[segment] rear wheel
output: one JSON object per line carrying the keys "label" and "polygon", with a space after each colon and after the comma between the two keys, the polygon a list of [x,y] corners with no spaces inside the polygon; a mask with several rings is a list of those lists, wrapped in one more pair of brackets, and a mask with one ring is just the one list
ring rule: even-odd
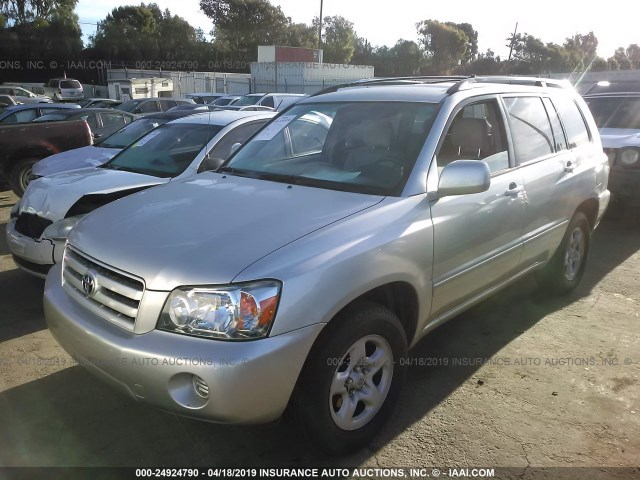
{"label": "rear wheel", "polygon": [[9,175],[9,182],[10,186],[16,195],[20,197],[23,195],[31,179],[33,165],[40,159],[32,158],[28,158],[20,161],[14,166]]}
{"label": "rear wheel", "polygon": [[541,288],[549,293],[560,294],[567,293],[575,288],[582,278],[586,265],[590,243],[590,226],[586,216],[581,212],[577,212],[570,222],[564,237],[557,251],[544,268],[537,273],[537,279]]}
{"label": "rear wheel", "polygon": [[404,380],[405,372],[400,360],[407,354],[407,343],[404,331],[396,315],[381,305],[366,303],[347,310],[327,326],[314,346],[300,378],[293,401],[294,412],[299,428],[319,449],[334,455],[344,455],[365,446],[384,424],[392,412]]}

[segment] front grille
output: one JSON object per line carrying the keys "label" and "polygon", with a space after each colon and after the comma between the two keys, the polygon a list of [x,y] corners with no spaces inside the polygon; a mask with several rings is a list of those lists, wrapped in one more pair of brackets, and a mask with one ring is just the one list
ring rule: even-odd
{"label": "front grille", "polygon": [[[72,297],[86,308],[105,319],[127,330],[133,331],[138,311],[139,305],[144,293],[144,285],[142,281],[126,274],[122,273],[95,261],[71,247],[67,245],[63,260],[63,287]],[[94,288],[86,288],[90,283]]]}
{"label": "front grille", "polygon": [[20,213],[16,219],[15,230],[19,233],[34,239],[40,238],[46,228],[53,223],[52,221],[30,213]]}

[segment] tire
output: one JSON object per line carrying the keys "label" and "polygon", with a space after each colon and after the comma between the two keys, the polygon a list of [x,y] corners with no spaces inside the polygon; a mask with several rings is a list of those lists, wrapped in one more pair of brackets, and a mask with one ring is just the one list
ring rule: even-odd
{"label": "tire", "polygon": [[405,357],[407,352],[407,341],[402,325],[395,314],[383,306],[373,303],[361,303],[343,312],[326,327],[312,349],[305,365],[292,400],[293,413],[299,430],[319,449],[331,455],[346,455],[368,444],[385,423],[392,412],[404,381],[405,369],[400,359]]}
{"label": "tire", "polygon": [[573,290],[579,283],[584,273],[588,257],[591,231],[589,221],[583,212],[577,212],[571,220],[561,243],[557,250],[545,267],[536,274],[537,281],[543,291],[554,294],[566,294]]}
{"label": "tire", "polygon": [[9,175],[9,183],[12,190],[18,197],[22,197],[30,180],[32,173],[32,166],[40,159],[32,158],[28,158],[20,161],[14,166]]}

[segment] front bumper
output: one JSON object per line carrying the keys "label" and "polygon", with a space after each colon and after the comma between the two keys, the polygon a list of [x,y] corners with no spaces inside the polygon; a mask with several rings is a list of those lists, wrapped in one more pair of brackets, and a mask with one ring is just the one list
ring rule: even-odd
{"label": "front bumper", "polygon": [[[324,325],[315,325],[269,338],[245,342],[228,342],[193,337],[156,330],[143,334],[135,334],[112,324],[86,310],[70,297],[61,286],[61,267],[56,264],[47,277],[44,295],[44,312],[50,331],[63,348],[87,369],[134,399],[185,416],[221,423],[258,423],[272,421],[284,412],[302,367],[314,341]],[[200,377],[208,385],[209,397],[204,399],[194,388],[194,375]]]}
{"label": "front bumper", "polygon": [[630,207],[635,208],[640,207],[640,169],[636,168],[618,168],[614,166],[610,171],[609,182],[609,189],[611,192],[613,201],[622,207]]}
{"label": "front bumper", "polygon": [[56,241],[46,238],[35,239],[21,234],[15,230],[16,219],[10,219],[6,228],[6,234],[7,244],[11,252],[16,260],[16,264],[22,269],[31,274],[41,278],[45,278],[48,268],[54,264],[61,262],[64,252],[65,242],[61,241]]}

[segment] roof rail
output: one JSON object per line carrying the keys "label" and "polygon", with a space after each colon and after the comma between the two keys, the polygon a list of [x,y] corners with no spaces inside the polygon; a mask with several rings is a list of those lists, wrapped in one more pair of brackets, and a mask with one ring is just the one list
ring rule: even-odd
{"label": "roof rail", "polygon": [[471,78],[473,76],[421,76],[399,77],[381,77],[364,79],[346,83],[331,86],[321,90],[310,96],[314,96],[334,92],[342,88],[358,86],[381,85],[397,85],[420,84],[439,83],[444,82],[459,81]]}
{"label": "roof rail", "polygon": [[516,76],[482,76],[480,77],[467,78],[458,82],[447,90],[447,94],[451,95],[456,92],[470,88],[475,84],[484,83],[523,85],[542,87],[566,88],[566,84],[564,81],[545,78]]}

